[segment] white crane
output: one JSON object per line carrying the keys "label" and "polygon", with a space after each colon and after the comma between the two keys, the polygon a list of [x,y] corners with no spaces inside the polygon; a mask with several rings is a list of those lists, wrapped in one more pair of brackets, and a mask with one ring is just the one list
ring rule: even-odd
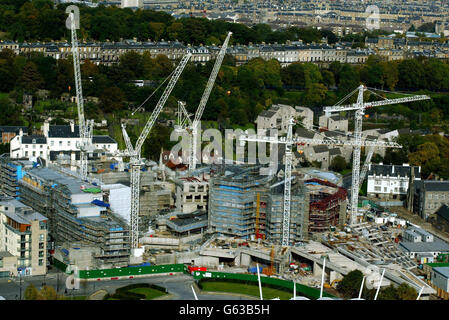
{"label": "white crane", "polygon": [[366,157],[365,162],[361,170],[360,175],[359,185],[363,185],[362,184],[365,178],[373,155],[375,150],[375,146],[368,148],[368,152]]}
{"label": "white crane", "polygon": [[71,26],[71,39],[75,81],[76,97],[78,113],[80,141],[77,145],[80,150],[80,175],[83,180],[87,180],[88,166],[88,157],[87,152],[93,150],[92,140],[93,128],[93,120],[85,120],[84,109],[84,103],[82,89],[79,50],[76,31],[77,27],[75,21],[74,13],[70,12]]}
{"label": "white crane", "polygon": [[191,141],[189,155],[189,170],[195,170],[197,161],[197,155],[196,151],[197,147],[197,141],[198,127],[205,108],[206,104],[208,100],[217,76],[226,52],[229,40],[233,32],[229,32],[218,54],[212,71],[196,112],[194,119],[191,124],[186,130],[191,133]]}
{"label": "white crane", "polygon": [[[291,199],[291,179],[292,151],[293,144],[306,145],[351,146],[358,145],[357,141],[349,140],[340,140],[325,138],[327,139],[311,139],[299,137],[293,137],[292,133],[293,129],[294,120],[290,119],[288,123],[288,129],[287,138],[283,137],[279,138],[266,136],[248,135],[241,135],[239,138],[240,141],[274,143],[285,144],[286,148],[285,153],[285,166],[284,189],[283,224],[281,246],[289,246],[290,223]],[[364,140],[359,143],[360,145],[376,147],[388,147],[401,148],[401,145],[394,142],[380,141],[372,141]]]}
{"label": "white crane", "polygon": [[360,177],[360,157],[362,137],[362,119],[366,109],[373,107],[402,103],[430,99],[427,95],[419,95],[408,97],[393,99],[388,99],[371,102],[363,102],[363,93],[368,89],[363,85],[360,86],[342,100],[345,100],[358,90],[358,98],[356,103],[347,105],[339,105],[324,107],[325,114],[328,115],[333,112],[350,111],[355,109],[355,121],[354,132],[355,142],[353,154],[352,180],[351,191],[350,220],[350,224],[352,225],[356,222],[357,212]]}
{"label": "white crane", "polygon": [[131,211],[130,215],[131,233],[131,248],[134,249],[138,248],[138,224],[139,206],[140,176],[141,166],[143,163],[141,157],[141,149],[145,140],[148,136],[169,96],[191,56],[189,51],[181,60],[174,72],[165,90],[159,100],[136,143],[134,148],[126,131],[126,124],[122,122],[122,131],[127,150],[121,156],[130,156],[131,186]]}

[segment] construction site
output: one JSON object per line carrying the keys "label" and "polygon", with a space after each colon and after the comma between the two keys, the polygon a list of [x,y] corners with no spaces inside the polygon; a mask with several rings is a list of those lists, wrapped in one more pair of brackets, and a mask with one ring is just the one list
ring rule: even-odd
{"label": "construction site", "polygon": [[[361,140],[362,121],[365,108],[426,99],[425,95],[363,103],[363,93],[368,89],[362,85],[350,94],[358,92],[357,103],[323,108],[326,113],[356,110],[353,139],[340,140],[335,138],[312,139],[295,137],[293,133],[294,119],[287,119],[287,137],[241,136],[240,143],[259,142],[281,144],[285,147],[277,170],[269,175],[261,175],[262,165],[232,164],[201,164],[197,149],[199,124],[226,51],[232,32],[228,33],[217,57],[201,100],[192,120],[181,102],[176,129],[190,135],[188,163],[181,168],[165,165],[162,156],[158,164],[141,156],[142,147],[191,56],[189,51],[178,63],[141,133],[133,144],[126,130],[129,121],[123,120],[121,129],[126,148],[107,153],[98,159],[89,160],[88,154],[96,149],[92,134],[92,122],[84,117],[79,55],[75,27],[72,22],[72,44],[79,122],[77,126],[79,157],[63,163],[2,156],[0,163],[2,191],[29,206],[49,220],[49,247],[55,259],[73,267],[81,267],[85,270],[139,266],[144,265],[184,264],[216,271],[254,274],[259,271],[266,276],[289,280],[318,289],[322,285],[332,291],[346,274],[357,269],[363,272],[368,288],[406,283],[427,297],[436,291],[426,283],[425,274],[418,269],[420,256],[399,244],[408,226],[398,219],[379,222],[380,215],[374,214],[369,207],[359,209],[359,188],[365,176],[374,148],[400,148],[396,142]],[[306,145],[349,146],[354,149],[351,190],[343,189],[340,175],[315,169],[307,171],[292,164],[293,145],[299,148]],[[360,150],[362,146],[370,149],[364,164],[360,165]],[[444,252],[445,247],[438,242],[439,251]],[[140,111],[147,99],[132,114]],[[435,251],[420,251],[421,256]]]}

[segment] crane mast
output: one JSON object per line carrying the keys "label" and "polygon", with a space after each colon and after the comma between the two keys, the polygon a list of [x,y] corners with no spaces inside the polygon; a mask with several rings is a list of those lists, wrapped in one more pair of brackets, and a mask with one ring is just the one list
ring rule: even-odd
{"label": "crane mast", "polygon": [[292,153],[292,148],[293,144],[308,145],[318,145],[341,146],[351,146],[390,147],[401,148],[402,146],[394,142],[380,141],[366,141],[348,140],[326,139],[311,139],[299,137],[293,138],[292,131],[294,120],[290,118],[288,125],[288,132],[286,138],[275,138],[267,136],[247,135],[240,135],[240,141],[274,143],[285,144],[285,165],[284,188],[283,211],[283,225],[281,242],[282,246],[289,246],[290,242],[289,238],[290,230],[291,206],[291,181]]}
{"label": "crane mast", "polygon": [[288,131],[285,146],[285,175],[284,177],[285,181],[284,185],[283,214],[283,227],[282,246],[289,246],[290,222],[291,198],[291,177],[292,155],[292,143],[293,145],[292,137],[292,129],[294,121],[290,120],[288,124]]}
{"label": "crane mast", "polygon": [[71,34],[72,50],[74,69],[75,82],[77,106],[78,114],[80,139],[82,141],[77,145],[80,149],[80,173],[83,180],[87,180],[88,165],[87,150],[90,146],[92,138],[93,124],[92,120],[86,122],[84,112],[84,102],[83,98],[80,65],[79,49],[78,44],[76,29],[76,25],[74,16],[73,12],[70,13],[71,23]]}
{"label": "crane mast", "polygon": [[333,112],[350,111],[355,109],[355,119],[354,132],[355,142],[353,154],[352,181],[351,189],[350,222],[351,226],[356,223],[358,208],[358,194],[361,181],[360,174],[360,152],[362,144],[361,135],[362,137],[362,120],[366,108],[409,102],[430,99],[427,95],[420,95],[394,99],[388,99],[377,101],[363,103],[363,93],[368,89],[363,85],[358,86],[358,98],[355,104],[324,107],[325,114],[328,115]]}
{"label": "crane mast", "polygon": [[130,179],[131,193],[131,211],[130,215],[131,233],[131,248],[134,249],[138,248],[138,220],[140,203],[139,199],[140,185],[140,175],[142,162],[141,155],[141,149],[144,142],[148,136],[168,98],[172,91],[180,76],[191,56],[189,51],[181,60],[174,72],[168,84],[146,124],[137,140],[134,148],[126,131],[126,124],[122,122],[122,131],[127,150],[127,152],[122,154],[130,157],[130,165],[131,175]]}
{"label": "crane mast", "polygon": [[198,126],[204,111],[206,104],[208,100],[217,76],[225,55],[227,48],[232,32],[229,32],[218,54],[212,71],[196,112],[193,122],[190,128],[192,134],[191,139],[192,139],[190,151],[189,162],[189,170],[195,170],[197,161],[197,156],[196,152],[197,146],[197,142]]}

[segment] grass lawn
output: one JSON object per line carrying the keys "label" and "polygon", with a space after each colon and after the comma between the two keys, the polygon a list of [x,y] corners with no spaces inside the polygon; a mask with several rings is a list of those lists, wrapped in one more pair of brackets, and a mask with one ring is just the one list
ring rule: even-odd
{"label": "grass lawn", "polygon": [[[226,292],[233,293],[238,293],[253,296],[259,298],[259,289],[257,285],[245,285],[238,283],[214,281],[215,282],[206,282],[201,282],[204,291]],[[293,297],[293,292],[289,292],[262,286],[262,294],[264,299],[268,299],[279,298],[282,300],[287,300]]]}
{"label": "grass lawn", "polygon": [[128,291],[141,294],[143,294],[145,295],[147,300],[149,300],[162,296],[166,295],[165,294],[164,292],[156,289],[150,288],[135,288]]}

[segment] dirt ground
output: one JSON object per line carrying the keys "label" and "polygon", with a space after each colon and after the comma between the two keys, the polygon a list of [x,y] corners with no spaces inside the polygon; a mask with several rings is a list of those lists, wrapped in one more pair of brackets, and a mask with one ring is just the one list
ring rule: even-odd
{"label": "dirt ground", "polygon": [[402,207],[390,207],[388,211],[398,214],[398,217],[405,219],[411,222],[412,223],[419,225],[425,230],[430,232],[436,235],[442,239],[448,242],[449,242],[449,234],[445,232],[443,232],[434,227],[432,224],[421,219],[418,215],[411,213],[406,209]]}

